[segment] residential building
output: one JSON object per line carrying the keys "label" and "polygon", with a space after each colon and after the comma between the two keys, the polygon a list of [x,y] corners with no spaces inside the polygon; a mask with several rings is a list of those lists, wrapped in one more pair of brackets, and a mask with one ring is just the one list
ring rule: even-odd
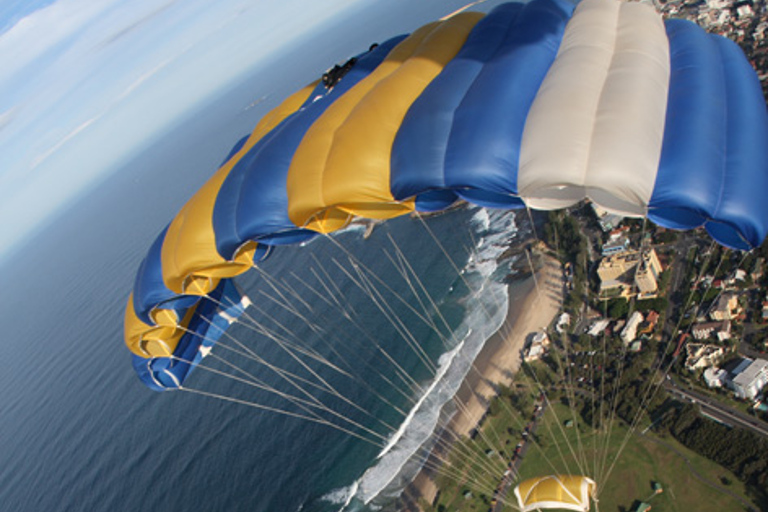
{"label": "residential building", "polygon": [[715,306],[710,313],[710,318],[715,321],[730,320],[738,316],[738,298],[736,294],[730,293],[722,293],[720,296]]}
{"label": "residential building", "polygon": [[737,366],[730,381],[729,386],[739,398],[752,400],[756,398],[760,391],[768,382],[768,361],[761,359],[753,360],[745,357],[743,362]]}
{"label": "residential building", "polygon": [[601,283],[600,288],[601,297],[605,299],[617,297],[623,297],[628,298],[637,293],[640,298],[654,298],[658,292],[658,277],[662,270],[658,257],[654,249],[650,249],[643,252],[635,251],[627,251],[609,256],[602,259],[597,270]]}
{"label": "residential building", "polygon": [[686,344],[687,358],[685,364],[686,368],[691,371],[710,367],[715,365],[723,358],[724,352],[724,348],[716,345],[693,343]]}
{"label": "residential building", "polygon": [[528,348],[524,351],[523,358],[525,362],[530,362],[538,360],[546,353],[546,349],[549,345],[550,341],[546,332],[537,332],[532,339]]}
{"label": "residential building", "polygon": [[723,386],[727,381],[727,372],[724,370],[713,366],[706,369],[703,374],[703,377],[708,387],[713,388],[719,388]]}
{"label": "residential building", "polygon": [[623,217],[615,214],[611,214],[594,203],[590,203],[598,219],[599,224],[604,232],[609,232],[617,227],[623,218]]}
{"label": "residential building", "polygon": [[[725,321],[715,322],[705,322],[694,324],[691,330],[692,334],[695,339],[701,341],[716,336],[720,341],[730,338],[731,325],[730,321],[726,320]],[[725,337],[721,335],[725,333]]]}
{"label": "residential building", "polygon": [[609,239],[602,245],[602,256],[608,256],[624,252],[629,249],[630,241],[627,235],[629,229],[625,227],[614,229],[609,235]]}
{"label": "residential building", "polygon": [[630,317],[621,332],[620,336],[625,345],[627,345],[634,341],[637,335],[637,329],[640,324],[643,320],[643,315],[639,311],[635,311]]}
{"label": "residential building", "polygon": [[603,333],[608,326],[609,326],[610,320],[606,319],[602,319],[592,324],[587,333],[591,336],[595,337]]}

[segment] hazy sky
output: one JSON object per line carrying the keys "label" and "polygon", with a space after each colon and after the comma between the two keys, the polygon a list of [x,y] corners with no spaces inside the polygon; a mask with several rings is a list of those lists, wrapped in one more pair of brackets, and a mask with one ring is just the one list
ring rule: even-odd
{"label": "hazy sky", "polygon": [[265,60],[362,0],[279,0],[57,0],[3,0],[0,9],[0,187],[0,257],[39,225],[169,127],[182,116]]}

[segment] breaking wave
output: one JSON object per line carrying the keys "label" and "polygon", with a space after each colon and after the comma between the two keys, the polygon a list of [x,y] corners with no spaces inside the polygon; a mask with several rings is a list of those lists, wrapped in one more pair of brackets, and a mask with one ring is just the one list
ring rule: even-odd
{"label": "breaking wave", "polygon": [[397,432],[393,435],[372,466],[351,486],[339,489],[326,496],[324,500],[340,505],[339,511],[350,512],[365,510],[379,510],[392,502],[419,471],[436,438],[435,434],[452,416],[452,400],[486,341],[503,325],[508,308],[509,299],[506,286],[494,278],[499,266],[499,259],[518,232],[513,211],[491,211],[478,208],[470,221],[475,237],[475,250],[462,269],[461,273],[470,291],[464,296],[455,299],[463,306],[464,316],[459,326],[454,330],[452,347],[439,358],[435,378],[422,386],[423,392]]}

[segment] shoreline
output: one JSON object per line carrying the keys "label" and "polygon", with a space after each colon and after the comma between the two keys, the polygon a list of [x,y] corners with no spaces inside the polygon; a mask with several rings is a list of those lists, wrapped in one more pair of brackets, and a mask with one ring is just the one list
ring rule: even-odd
{"label": "shoreline", "polygon": [[[561,264],[554,258],[538,252],[537,257],[538,268],[535,275],[509,284],[508,289],[509,301],[507,313],[503,324],[487,341],[476,358],[471,369],[462,382],[451,403],[462,404],[462,410],[456,410],[443,428],[436,435],[444,441],[436,444],[429,456],[433,459],[429,465],[435,467],[440,466],[435,460],[435,455],[444,455],[458,437],[468,437],[486,414],[491,399],[495,396],[497,385],[510,385],[522,362],[522,351],[529,336],[548,327],[559,312],[563,297]],[[423,467],[400,495],[398,510],[421,511],[420,501],[434,502],[439,490],[433,479],[436,470]]]}

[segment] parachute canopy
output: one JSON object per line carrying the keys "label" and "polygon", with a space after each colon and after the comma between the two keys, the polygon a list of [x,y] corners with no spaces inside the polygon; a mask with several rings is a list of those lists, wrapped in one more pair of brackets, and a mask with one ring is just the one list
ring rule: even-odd
{"label": "parachute canopy", "polygon": [[160,234],[141,266],[126,314],[126,343],[137,358],[173,358],[200,304],[224,281],[248,270],[275,246],[298,243],[345,226],[355,216],[384,220],[416,211],[437,211],[461,199],[486,207],[551,209],[566,207],[588,198],[610,212],[648,219],[666,228],[687,229],[704,226],[718,243],[744,251],[761,243],[768,229],[768,121],[765,100],[754,70],[736,44],[682,19],[663,21],[650,4],[609,0],[584,0],[576,6],[565,0],[536,0],[501,5],[488,14],[462,13],[392,39],[352,59],[347,73],[330,88],[318,81],[297,92],[264,117],[249,136],[239,141],[227,160]]}
{"label": "parachute canopy", "polygon": [[572,510],[582,512],[588,512],[590,508],[590,497],[594,497],[596,486],[595,482],[586,476],[558,475],[551,475],[526,480],[517,485],[514,490],[521,512],[537,511],[544,509]]}

